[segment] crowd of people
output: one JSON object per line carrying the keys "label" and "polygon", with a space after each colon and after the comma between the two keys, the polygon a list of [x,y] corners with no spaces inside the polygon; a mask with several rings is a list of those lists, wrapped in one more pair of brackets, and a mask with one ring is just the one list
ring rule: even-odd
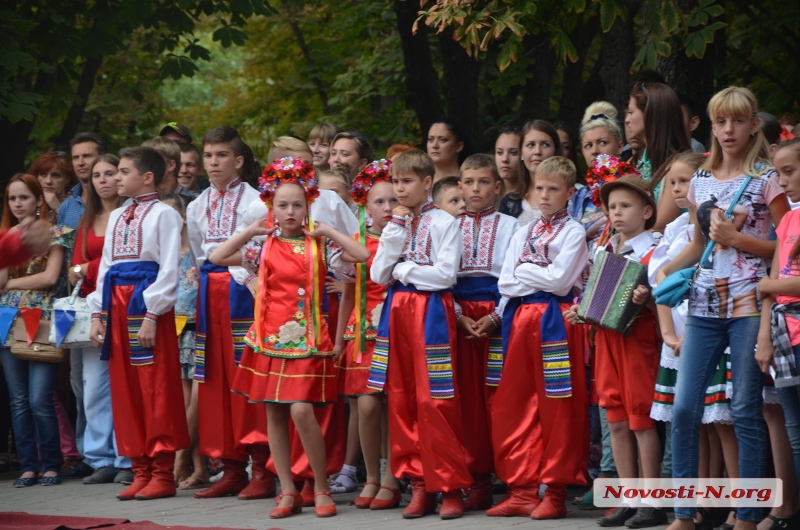
{"label": "crowd of people", "polygon": [[[669,528],[800,529],[800,221],[800,140],[773,116],[759,112],[756,97],[746,88],[728,87],[707,104],[712,136],[704,143],[691,138],[702,113],[651,72],[635,76],[624,116],[607,101],[590,104],[576,134],[540,119],[499,129],[493,154],[476,153],[456,122],[444,119],[429,127],[426,150],[397,142],[378,160],[364,134],[322,122],[304,139],[285,135],[274,139],[263,169],[233,127],[214,127],[195,147],[188,127],[170,122],[151,140],[111,155],[99,134],[79,133],[69,153],[45,152],[9,181],[4,194],[0,283],[0,356],[9,402],[0,404],[0,466],[8,467],[14,451],[21,471],[13,486],[58,485],[64,479],[82,479],[85,484],[123,483],[120,500],[164,498],[191,488],[197,498],[277,499],[269,517],[286,518],[313,506],[318,517],[336,516],[335,494],[359,490],[356,508],[394,510],[412,492],[401,516],[459,518],[466,510],[547,520],[566,516],[567,486],[586,485],[595,478],[760,478],[772,473],[783,481],[783,505],[771,509],[679,507]],[[74,426],[55,390],[60,364],[20,358],[11,348],[31,309],[48,328],[54,302],[74,289],[85,298],[91,313],[90,346],[69,349],[69,378],[78,408]],[[637,317],[622,329],[586,323],[580,316],[582,297],[593,295],[591,279],[610,254],[639,263],[648,271],[646,282],[626,286]],[[668,524],[667,513],[658,503],[637,508],[622,504],[597,519],[599,526],[641,528]],[[672,272],[697,266],[688,298],[674,307],[656,304],[653,292]],[[593,508],[590,491],[570,502]],[[498,487],[506,487],[502,501],[493,502]]]}

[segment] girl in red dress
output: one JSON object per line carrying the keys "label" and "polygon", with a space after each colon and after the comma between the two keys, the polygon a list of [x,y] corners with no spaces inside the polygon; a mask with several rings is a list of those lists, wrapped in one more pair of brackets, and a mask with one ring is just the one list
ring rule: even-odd
{"label": "girl in red dress", "polygon": [[[264,169],[260,182],[261,195],[269,209],[265,227],[263,221],[256,222],[218,247],[209,258],[215,264],[225,266],[241,265],[244,258],[259,267],[254,323],[245,340],[248,346],[244,351],[232,389],[247,396],[251,403],[267,403],[267,428],[271,452],[282,489],[277,508],[271,512],[270,518],[283,518],[300,512],[304,503],[292,480],[289,433],[289,419],[293,421],[301,440],[314,475],[317,516],[324,517],[336,515],[336,509],[328,491],[324,440],[313,410],[313,405],[335,401],[337,390],[332,344],[322,313],[321,306],[326,268],[323,258],[324,252],[316,238],[326,237],[339,244],[352,262],[363,262],[370,256],[366,247],[322,223],[315,225],[309,217],[308,206],[318,195],[317,181],[312,165],[287,156]],[[268,236],[262,245],[248,241],[255,236]]]}
{"label": "girl in red dress", "polygon": [[385,509],[397,507],[401,497],[397,481],[388,468],[381,479],[380,465],[381,451],[388,456],[388,440],[382,434],[384,392],[367,388],[367,382],[371,366],[378,324],[386,295],[386,285],[373,282],[369,277],[369,269],[378,247],[382,231],[392,217],[392,209],[399,204],[394,196],[389,173],[390,161],[378,160],[366,166],[354,179],[350,195],[358,208],[360,230],[353,237],[369,249],[370,257],[365,264],[356,264],[354,268],[337,248],[330,255],[330,265],[340,277],[349,279],[341,303],[343,315],[349,315],[346,322],[341,318],[335,348],[340,374],[340,394],[355,403],[358,411],[358,431],[367,473],[367,480],[361,493],[355,500],[356,508]]}

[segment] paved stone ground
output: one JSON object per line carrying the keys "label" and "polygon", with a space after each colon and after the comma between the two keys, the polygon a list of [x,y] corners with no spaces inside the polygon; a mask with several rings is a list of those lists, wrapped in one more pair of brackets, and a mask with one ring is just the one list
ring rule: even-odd
{"label": "paved stone ground", "polygon": [[[283,528],[369,530],[428,528],[435,529],[484,529],[525,528],[538,530],[557,529],[593,530],[599,528],[594,521],[602,515],[603,510],[581,511],[570,505],[567,517],[556,521],[537,521],[527,518],[488,518],[483,512],[469,513],[459,520],[443,521],[436,516],[428,516],[415,520],[404,520],[401,516],[401,509],[375,512],[357,509],[351,504],[358,493],[334,495],[339,514],[331,519],[319,519],[314,516],[313,508],[305,508],[301,514],[279,521],[268,519],[268,513],[275,505],[272,499],[256,501],[240,501],[233,497],[219,499],[199,500],[192,496],[193,491],[179,491],[175,498],[147,501],[117,501],[115,494],[125,487],[118,485],[84,485],[78,480],[64,481],[61,486],[45,487],[38,484],[30,488],[15,489],[10,486],[18,474],[11,472],[0,476],[0,511],[16,511],[36,514],[126,518],[132,521],[148,520],[165,526],[178,525],[202,528],[214,526],[263,529]],[[580,494],[582,490],[570,490],[570,497]],[[404,495],[405,502],[410,499],[410,495]]]}

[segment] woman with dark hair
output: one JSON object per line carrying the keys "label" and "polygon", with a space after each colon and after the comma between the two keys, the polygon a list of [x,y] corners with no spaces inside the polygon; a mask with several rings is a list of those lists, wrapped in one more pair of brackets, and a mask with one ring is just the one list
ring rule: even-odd
{"label": "woman with dark hair", "polygon": [[657,205],[657,218],[654,230],[662,232],[667,224],[676,219],[680,214],[680,210],[672,199],[661,192],[663,187],[659,179],[653,180],[652,176],[662,174],[658,170],[673,153],[691,150],[691,145],[683,119],[683,114],[679,98],[675,92],[665,84],[653,82],[642,82],[635,85],[631,91],[625,121],[625,129],[628,140],[635,154],[628,162],[636,166],[643,178],[651,182],[652,189]]}
{"label": "woman with dark hair", "polygon": [[534,178],[535,170],[542,161],[553,156],[562,156],[562,147],[557,130],[549,123],[543,120],[534,120],[526,123],[522,130],[520,148],[521,163],[519,169],[518,187],[516,191],[508,194],[501,200],[498,211],[517,218],[523,226],[539,218],[541,214],[535,203],[534,194]]}
{"label": "woman with dark hair", "polygon": [[330,155],[328,159],[328,163],[330,168],[342,167],[346,167],[351,180],[374,158],[374,150],[366,138],[360,131],[352,130],[340,132],[333,137],[330,149]]}
{"label": "woman with dark hair", "polygon": [[[70,475],[85,476],[84,483],[91,484],[112,483],[119,473],[120,480],[126,477],[132,480],[130,459],[116,455],[115,448],[108,367],[108,363],[100,359],[100,349],[91,346],[83,348],[72,348],[70,354],[73,361],[78,357],[82,366],[82,405],[85,411],[84,431],[76,434],[83,437],[83,460],[78,471]],[[122,199],[118,196],[116,177],[119,160],[114,154],[103,154],[94,160],[85,191],[86,197],[85,210],[77,226],[72,264],[68,272],[69,282],[74,285],[82,278],[81,296],[85,297],[95,290],[109,216],[111,212],[122,204]]]}
{"label": "woman with dark hair", "polygon": [[457,176],[462,162],[472,153],[472,146],[466,134],[458,124],[448,119],[442,119],[432,124],[428,131],[427,142],[427,153],[433,159],[436,169],[434,177],[434,182],[448,176]]}
{"label": "woman with dark hair", "polygon": [[53,151],[41,155],[30,164],[27,173],[37,177],[44,190],[45,200],[48,204],[52,216],[51,223],[55,222],[55,217],[61,204],[69,195],[72,188],[78,181],[71,162],[67,154],[61,151]]}
{"label": "woman with dark hair", "polygon": [[[58,421],[55,412],[53,394],[59,364],[19,359],[10,351],[14,333],[9,332],[0,348],[0,355],[11,404],[13,429],[22,475],[13,483],[14,487],[29,487],[37,482],[38,472],[42,473],[41,484],[46,485],[60,485],[61,454]],[[49,250],[44,254],[34,256],[20,266],[0,270],[0,306],[13,309],[31,308],[41,310],[40,319],[49,320],[53,299],[66,293],[65,261],[72,246],[72,230],[62,226],[51,226],[51,240]],[[44,198],[44,191],[36,176],[19,173],[12,177],[5,191],[1,230],[18,230],[20,226],[39,219],[48,219],[49,208]],[[3,324],[11,324],[19,312],[4,311],[2,318],[12,320]]]}

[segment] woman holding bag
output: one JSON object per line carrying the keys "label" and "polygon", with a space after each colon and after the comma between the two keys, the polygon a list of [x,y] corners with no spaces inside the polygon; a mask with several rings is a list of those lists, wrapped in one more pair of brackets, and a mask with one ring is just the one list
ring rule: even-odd
{"label": "woman holding bag", "polygon": [[[72,245],[72,229],[54,224],[51,228],[51,242],[47,253],[34,256],[20,266],[0,270],[0,303],[2,307],[0,331],[5,334],[0,352],[11,403],[12,421],[21,468],[21,476],[13,483],[14,487],[26,487],[35,485],[39,471],[43,472],[42,485],[58,485],[61,481],[59,473],[61,457],[58,427],[53,401],[54,384],[58,370],[58,363],[23,360],[16,357],[10,348],[14,339],[10,325],[23,309],[41,310],[40,317],[36,311],[26,313],[29,317],[24,322],[39,324],[39,320],[49,320],[52,299],[66,293],[66,277],[64,263],[68,258]],[[20,224],[43,218],[48,219],[49,211],[41,185],[35,176],[19,173],[11,178],[6,190],[1,229],[16,230]],[[17,325],[22,327],[24,318],[16,318]]]}
{"label": "woman holding bag", "polygon": [[[91,468],[83,480],[84,484],[123,483],[132,481],[131,463],[129,458],[119,456],[116,452],[111,404],[108,362],[100,360],[100,349],[91,346],[83,348],[71,348],[70,353],[72,362],[79,356],[82,364],[83,391],[82,395],[86,421],[83,436],[83,466]],[[104,243],[106,229],[110,213],[121,205],[122,201],[118,195],[116,178],[119,159],[113,154],[103,154],[94,161],[91,171],[91,178],[88,182],[86,209],[79,222],[76,232],[72,266],[67,274],[72,285],[83,279],[79,296],[84,297],[95,290],[100,261]]]}

